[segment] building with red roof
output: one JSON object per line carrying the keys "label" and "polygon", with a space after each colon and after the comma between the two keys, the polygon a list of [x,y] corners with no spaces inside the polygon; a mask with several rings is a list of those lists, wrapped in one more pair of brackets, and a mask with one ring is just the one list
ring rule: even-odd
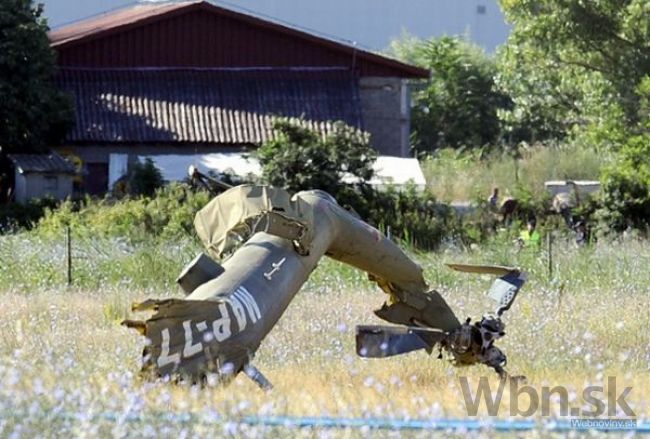
{"label": "building with red roof", "polygon": [[309,126],[325,134],[335,120],[370,132],[372,145],[383,155],[406,157],[409,152],[409,80],[429,78],[427,70],[256,17],[229,10],[204,1],[138,4],[56,29],[49,33],[51,45],[58,53],[59,72],[55,80],[58,86],[72,95],[77,122],[60,153],[77,156],[84,169],[83,189],[91,193],[105,193],[134,159],[144,156],[235,152],[254,147],[273,137],[272,122],[275,117],[302,118]]}

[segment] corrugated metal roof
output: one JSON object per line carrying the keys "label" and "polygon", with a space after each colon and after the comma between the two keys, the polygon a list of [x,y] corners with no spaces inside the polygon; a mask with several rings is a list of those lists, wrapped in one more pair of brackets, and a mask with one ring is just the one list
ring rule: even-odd
{"label": "corrugated metal roof", "polygon": [[[422,78],[429,78],[430,71],[411,65],[349,45],[257,17],[217,6],[206,1],[191,1],[176,3],[159,3],[139,4],[106,13],[53,30],[48,34],[52,44],[60,53],[60,59],[68,59],[64,55],[68,52],[74,52],[73,63],[62,64],[78,66],[108,67],[109,65],[87,62],[93,59],[93,50],[105,53],[112,44],[103,44],[112,37],[113,46],[120,47],[114,52],[110,50],[114,62],[119,62],[124,51],[131,53],[146,50],[146,54],[140,54],[139,58],[155,57],[163,59],[160,54],[151,55],[151,29],[148,34],[149,39],[140,34],[133,44],[126,45],[119,39],[130,33],[142,31],[148,24],[161,23],[168,27],[172,17],[193,15],[220,17],[246,28],[248,37],[241,38],[244,45],[255,34],[270,36],[279,51],[278,56],[287,52],[298,52],[304,56],[296,57],[301,61],[311,60],[306,64],[293,62],[292,66],[299,65],[315,65],[311,58],[315,56],[327,62],[316,65],[342,65],[340,60],[357,65],[362,72],[367,72],[369,76],[388,76]],[[247,60],[246,66],[269,66],[267,59],[264,64],[252,63],[260,54],[248,48],[247,52],[242,52],[240,57]],[[233,44],[232,42],[212,41],[208,30],[202,29],[205,44]],[[196,31],[191,25],[186,23],[184,34],[189,35]],[[94,45],[86,44],[101,39],[101,44]],[[221,67],[226,66],[221,64],[212,64],[208,67]],[[194,45],[183,49],[191,52]],[[191,63],[182,66],[197,66]],[[81,54],[75,52],[78,48]]]}
{"label": "corrugated metal roof", "polygon": [[76,172],[75,166],[56,153],[53,152],[49,154],[9,154],[8,156],[10,160],[20,173],[60,173],[75,174]]}
{"label": "corrugated metal roof", "polygon": [[74,142],[122,142],[126,143],[159,142],[217,143],[226,144],[258,144],[273,138],[272,125],[274,117],[303,117],[309,126],[324,134],[328,132],[332,121],[341,120],[354,127],[363,128],[358,82],[348,71],[337,69],[217,69],[127,69],[123,70],[61,69],[56,80],[60,88],[72,94],[76,113],[76,124],[67,139]]}

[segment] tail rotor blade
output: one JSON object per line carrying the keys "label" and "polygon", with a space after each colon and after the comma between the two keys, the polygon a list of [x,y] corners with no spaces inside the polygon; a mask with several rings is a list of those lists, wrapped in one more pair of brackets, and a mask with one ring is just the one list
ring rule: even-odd
{"label": "tail rotor blade", "polygon": [[446,335],[442,332],[410,327],[384,326],[371,325],[367,326],[357,326],[356,339],[356,351],[359,356],[367,358],[383,358],[402,354],[421,349],[430,350],[436,342],[441,340]]}

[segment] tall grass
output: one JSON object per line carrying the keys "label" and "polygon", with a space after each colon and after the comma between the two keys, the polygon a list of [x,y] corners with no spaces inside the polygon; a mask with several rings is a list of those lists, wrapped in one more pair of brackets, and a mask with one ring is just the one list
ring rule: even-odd
{"label": "tall grass", "polygon": [[[512,265],[524,268],[538,287],[561,284],[568,288],[575,286],[584,289],[622,289],[631,283],[637,285],[650,285],[650,256],[646,241],[633,239],[604,240],[591,246],[578,248],[573,244],[571,235],[552,230],[542,230],[543,246],[539,250],[521,249],[514,243],[515,230],[502,230],[482,244],[466,247],[449,240],[438,252],[424,252],[411,248],[408,252],[421,263],[431,285],[449,286],[467,277],[446,269],[443,263],[454,262]],[[124,287],[164,294],[173,294],[179,291],[175,281],[183,266],[203,250],[197,240],[187,238],[170,241],[155,239],[133,242],[118,238],[72,234],[72,268],[73,288],[87,290]],[[66,238],[63,232],[42,237],[39,233],[26,232],[0,237],[0,291],[23,293],[53,289],[58,290],[67,289],[67,259]],[[319,269],[314,272],[304,288],[316,292],[337,284],[352,290],[368,287],[367,274],[324,257]],[[548,254],[547,241],[548,234],[552,235],[552,254]]]}
{"label": "tall grass", "polygon": [[[254,362],[276,386],[270,394],[261,393],[246,377],[239,377],[228,387],[186,387],[163,382],[144,382],[137,377],[143,338],[117,324],[130,313],[129,303],[151,297],[183,297],[173,280],[183,266],[200,249],[192,240],[169,243],[143,241],[135,243],[100,237],[72,240],[75,257],[75,285],[66,288],[64,235],[43,238],[34,232],[0,237],[0,330],[4,334],[0,341],[0,436],[173,436],[240,435],[252,437],[298,434],[296,430],[244,426],[236,422],[245,415],[349,416],[429,419],[467,416],[458,376],[466,376],[474,386],[480,377],[487,376],[494,388],[498,384],[493,372],[482,366],[458,369],[423,352],[382,360],[363,360],[354,355],[354,325],[381,322],[372,313],[387,297],[368,281],[365,274],[325,257],[274,329],[263,342]],[[467,248],[450,245],[439,253],[410,253],[422,265],[428,282],[442,293],[460,319],[479,316],[495,307],[484,294],[491,280],[487,277],[457,273],[443,266],[445,262],[497,263],[522,266],[531,276],[512,309],[505,315],[507,336],[497,344],[509,355],[509,372],[526,375],[532,387],[561,385],[569,389],[571,406],[582,406],[581,392],[586,385],[602,385],[613,375],[621,387],[633,387],[627,400],[639,418],[650,417],[650,332],[650,313],[650,245],[643,241],[600,242],[590,248],[578,248],[556,237],[552,277],[548,276],[548,256],[544,251],[517,250],[506,233],[479,247]],[[543,425],[559,416],[559,407],[553,403],[550,418],[534,414]],[[508,418],[509,394],[506,389],[499,417]],[[301,434],[311,436],[328,432],[308,429]],[[178,416],[192,415],[191,422],[178,422]],[[219,420],[205,424],[201,419]],[[482,408],[478,416],[488,416]]]}
{"label": "tall grass", "polygon": [[583,146],[566,144],[561,146],[534,146],[522,149],[517,159],[507,153],[495,152],[484,157],[481,151],[459,152],[452,150],[441,150],[421,163],[429,187],[441,201],[471,200],[477,198],[487,198],[494,187],[499,187],[503,196],[517,196],[519,191],[523,190],[533,195],[538,200],[543,199],[544,182],[548,180],[561,179],[571,179],[576,180],[585,179],[598,180],[601,167],[608,162],[609,157],[601,152],[597,154],[593,149]]}
{"label": "tall grass", "polygon": [[[71,244],[72,285],[76,288],[99,290],[109,287],[121,287],[144,289],[162,294],[176,291],[175,279],[183,264],[190,261],[201,249],[198,243],[191,239],[177,239],[172,241],[154,240],[135,242],[120,238],[94,236],[72,233]],[[61,231],[44,236],[34,233],[22,233],[0,237],[0,290],[26,293],[46,289],[54,289],[59,290],[67,287],[67,249],[65,234]]]}

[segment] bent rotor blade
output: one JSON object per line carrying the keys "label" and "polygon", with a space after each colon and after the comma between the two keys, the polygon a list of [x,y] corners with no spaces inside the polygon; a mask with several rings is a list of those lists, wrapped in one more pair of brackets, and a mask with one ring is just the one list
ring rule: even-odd
{"label": "bent rotor blade", "polygon": [[510,273],[519,273],[519,269],[513,267],[509,267],[496,265],[484,265],[462,264],[445,264],[449,267],[456,271],[469,273],[484,274],[489,274],[497,276],[504,276]]}
{"label": "bent rotor blade", "polygon": [[431,328],[446,332],[451,331],[460,327],[460,322],[452,310],[441,295],[437,291],[433,290],[421,296],[423,302],[417,303],[413,307],[410,303],[398,302],[390,304],[385,303],[380,309],[375,310],[375,314],[382,319],[395,324],[404,325],[408,327],[415,325],[422,327]]}
{"label": "bent rotor blade", "polygon": [[439,331],[410,327],[367,325],[365,326],[357,326],[356,341],[356,350],[358,355],[365,358],[383,358],[406,353],[421,349],[430,350],[438,342],[445,338],[446,334]]}
{"label": "bent rotor blade", "polygon": [[500,316],[505,311],[509,309],[514,301],[519,291],[527,279],[527,275],[517,268],[511,267],[492,265],[449,264],[446,264],[451,268],[457,271],[470,273],[491,274],[500,277],[494,281],[487,295],[500,305],[496,313]]}
{"label": "bent rotor blade", "polygon": [[527,279],[526,273],[520,272],[512,272],[495,280],[488,292],[488,296],[497,302],[499,305],[497,312],[498,316],[510,308],[521,288]]}

